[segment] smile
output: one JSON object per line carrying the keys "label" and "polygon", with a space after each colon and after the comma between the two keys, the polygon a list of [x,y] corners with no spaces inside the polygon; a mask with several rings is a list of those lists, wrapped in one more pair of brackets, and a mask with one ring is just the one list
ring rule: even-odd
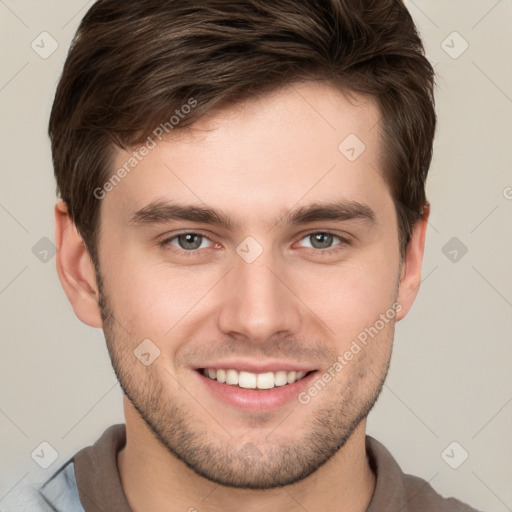
{"label": "smile", "polygon": [[258,373],[254,373],[246,371],[238,371],[234,369],[219,369],[205,368],[200,371],[205,376],[220,383],[224,383],[229,385],[247,389],[255,389],[266,390],[295,383],[305,377],[308,372],[302,371],[282,371]]}

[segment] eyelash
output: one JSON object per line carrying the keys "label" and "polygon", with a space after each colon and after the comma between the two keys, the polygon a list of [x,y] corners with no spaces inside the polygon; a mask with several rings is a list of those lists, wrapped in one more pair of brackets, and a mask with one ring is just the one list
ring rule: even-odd
{"label": "eyelash", "polygon": [[[209,236],[197,231],[185,231],[176,234],[171,237],[167,238],[158,244],[163,248],[175,252],[176,252],[187,257],[195,257],[200,255],[201,249],[187,250],[175,247],[170,242],[180,236],[190,234],[198,235],[208,240],[212,243],[215,244]],[[350,245],[350,241],[332,232],[328,231],[317,230],[308,233],[300,238],[299,241],[317,234],[331,235],[341,242],[330,248],[325,249],[305,248],[309,251],[313,251],[316,255],[329,255],[338,252],[344,247]]]}

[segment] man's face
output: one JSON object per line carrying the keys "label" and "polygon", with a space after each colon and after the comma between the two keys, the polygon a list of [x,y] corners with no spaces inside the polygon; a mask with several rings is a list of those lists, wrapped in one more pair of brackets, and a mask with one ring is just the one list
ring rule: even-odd
{"label": "man's face", "polygon": [[[337,452],[368,413],[380,392],[389,364],[395,320],[390,312],[397,296],[400,267],[396,215],[392,198],[382,175],[378,108],[368,99],[349,100],[333,88],[320,84],[296,85],[248,103],[219,111],[195,124],[193,130],[175,132],[155,147],[102,201],[99,251],[104,329],[114,369],[131,404],[166,448],[199,474],[222,484],[241,487],[266,488],[292,483],[312,473]],[[231,227],[204,216],[190,220],[150,214],[148,206],[156,202],[210,209],[232,221]],[[346,211],[337,217],[293,215],[312,206],[341,203]],[[123,166],[132,154],[118,150],[112,172]]]}

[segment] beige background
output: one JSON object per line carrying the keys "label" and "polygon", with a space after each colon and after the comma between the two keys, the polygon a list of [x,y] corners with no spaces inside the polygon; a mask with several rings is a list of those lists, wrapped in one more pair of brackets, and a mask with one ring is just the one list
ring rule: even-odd
{"label": "beige background", "polygon": [[[512,140],[512,0],[417,0],[406,2],[417,23],[439,76],[437,93],[439,128],[428,186],[432,212],[424,264],[424,280],[417,302],[409,316],[398,326],[391,370],[384,392],[369,419],[369,433],[385,443],[405,471],[425,478],[440,494],[453,495],[480,509],[491,511],[512,510],[512,178],[510,152]],[[13,488],[53,472],[80,448],[96,440],[107,426],[122,421],[121,392],[111,368],[102,332],[83,325],[75,316],[58,282],[50,242],[53,238],[54,181],[46,129],[53,93],[72,35],[90,3],[79,0],[0,0],[2,64],[0,69],[1,147],[0,233],[1,237],[0,301],[2,338],[0,360],[0,502]],[[59,456],[47,470],[40,469],[30,456],[43,440],[51,444]],[[470,456],[457,470],[450,467],[440,454],[455,440],[458,444],[446,459],[455,465],[465,449]],[[46,31],[59,43],[55,52],[44,59],[30,47],[34,39],[40,53],[51,51],[51,40],[41,32]],[[468,249],[464,256],[456,246],[443,248],[453,236]]]}

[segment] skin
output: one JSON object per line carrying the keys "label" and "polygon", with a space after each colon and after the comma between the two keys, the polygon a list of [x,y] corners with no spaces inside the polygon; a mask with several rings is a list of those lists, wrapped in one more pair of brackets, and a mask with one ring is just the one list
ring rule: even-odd
{"label": "skin", "polygon": [[[366,416],[378,397],[389,367],[395,324],[409,312],[419,288],[428,212],[416,223],[403,263],[400,259],[395,207],[382,173],[379,110],[370,98],[348,97],[327,84],[316,83],[290,85],[272,94],[213,112],[189,129],[174,132],[152,150],[101,202],[99,264],[102,280],[99,284],[90,257],[62,201],[56,204],[57,266],[60,280],[77,316],[86,324],[103,329],[114,368],[125,393],[124,406],[128,442],[118,456],[118,467],[127,498],[134,512],[188,510],[365,511],[376,485],[365,451]],[[224,402],[208,390],[195,370],[200,365],[231,357],[250,362],[290,361],[308,365],[322,375],[359,335],[397,302],[401,310],[306,406],[294,398],[273,410],[246,411]],[[184,220],[137,226],[130,225],[130,216],[157,198],[213,208],[228,214],[240,224],[235,229]],[[288,211],[320,201],[351,200],[368,205],[375,213],[374,224],[361,219],[316,221],[296,226],[276,223]],[[188,256],[176,238],[164,245],[160,243],[183,231],[206,234],[195,256]],[[367,148],[355,161],[349,161],[337,148],[348,134],[356,134]],[[151,339],[161,355],[146,367],[132,353],[143,339]],[[251,264],[242,259],[235,249],[249,235],[264,249]],[[334,234],[328,255],[309,235],[317,230]],[[131,154],[117,149],[113,170],[120,168]]]}

